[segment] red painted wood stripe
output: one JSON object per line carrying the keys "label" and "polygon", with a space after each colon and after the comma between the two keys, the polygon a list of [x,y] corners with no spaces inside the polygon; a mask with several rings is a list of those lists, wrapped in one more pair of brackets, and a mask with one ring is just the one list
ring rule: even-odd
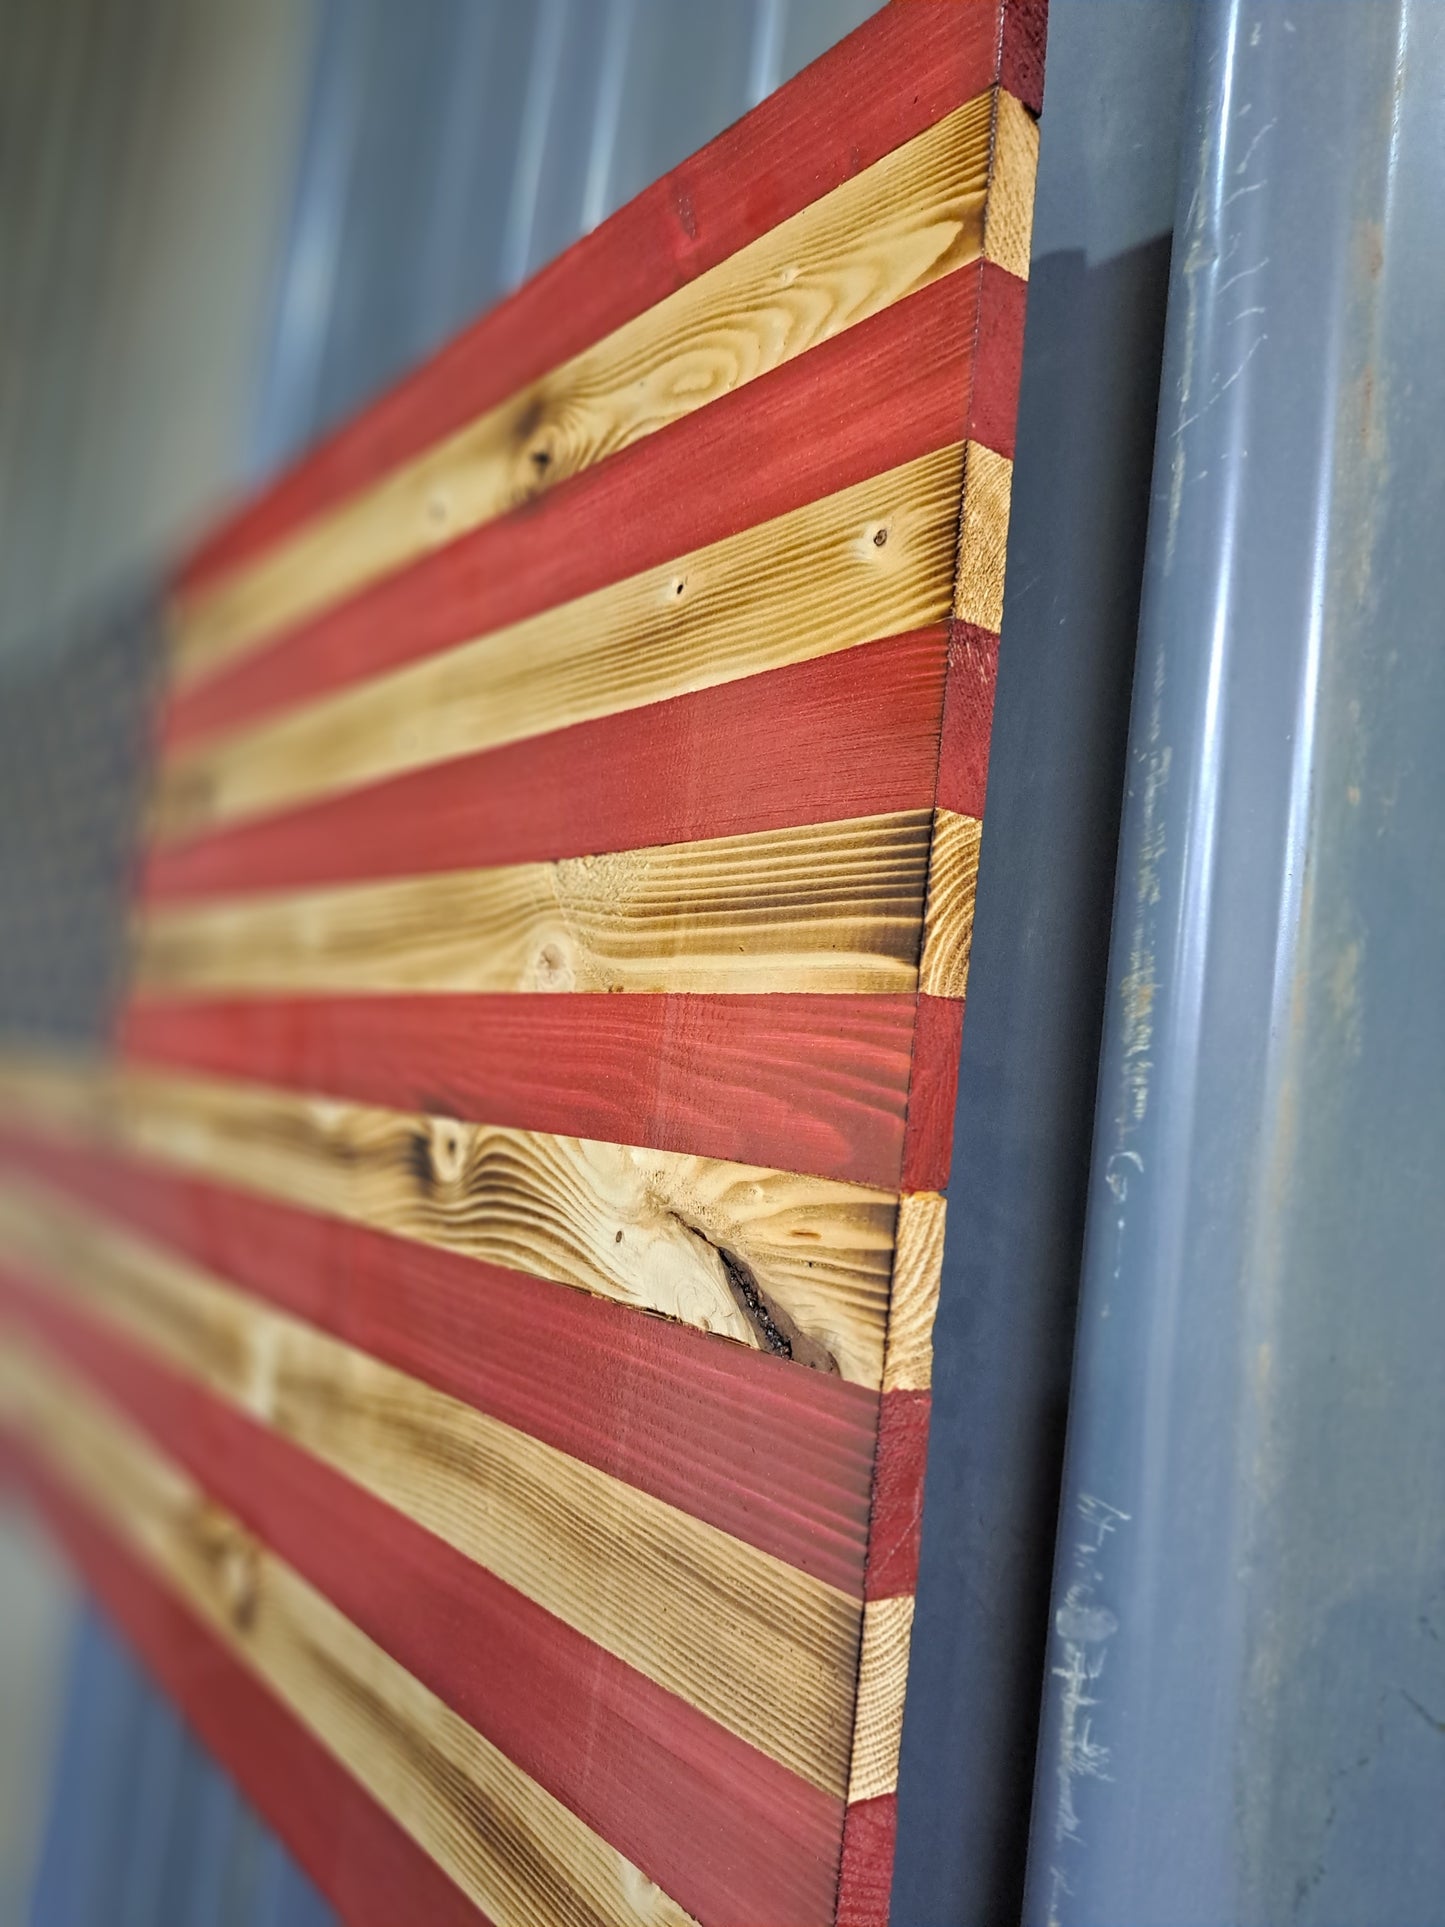
{"label": "red painted wood stripe", "polygon": [[907,1191],[937,1191],[945,1189],[950,1169],[964,1009],[963,1000],[925,995],[918,996],[907,1107],[900,1189]]}
{"label": "red painted wood stripe", "polygon": [[968,436],[1012,460],[1015,452],[1017,401],[1021,376],[1028,284],[992,262],[981,262],[977,334],[973,349],[973,383],[968,420]]}
{"label": "red painted wood stripe", "polygon": [[9,1134],[0,1138],[0,1159],[55,1184],[239,1286],[459,1399],[860,1598],[878,1396],[856,1386],[579,1292],[130,1160]]}
{"label": "red painted wood stripe", "polygon": [[973,434],[1011,456],[1017,368],[1023,333],[1023,285],[990,264],[976,262],[565,482],[550,493],[367,585],[176,693],[166,723],[167,748],[247,722],[515,622],[661,564]]}
{"label": "red painted wood stripe", "polygon": [[930,806],[935,795],[947,635],[941,626],[789,666],[409,772],[367,787],[149,853],[141,885],[144,900],[152,902],[534,861],[739,834]]}
{"label": "red painted wood stripe", "polygon": [[898,1188],[916,1000],[911,996],[778,994],[609,996],[517,993],[488,995],[380,995],[132,1002],[121,1019],[120,1050],[134,1058],[367,1103],[536,1131],[640,1145]]}
{"label": "red painted wood stripe", "polygon": [[885,1393],[881,1401],[866,1579],[866,1597],[875,1599],[912,1595],[917,1587],[931,1398],[927,1391],[897,1390]]}
{"label": "red painted wood stripe", "polygon": [[256,555],[304,520],[332,506],[633,318],[876,161],[994,82],[999,67],[1000,9],[996,0],[975,4],[922,4],[885,10],[578,243],[220,526],[197,546],[178,575],[178,586],[191,590]]}
{"label": "red painted wood stripe", "polygon": [[[837,1927],[888,1927],[897,1827],[897,1796],[892,1794],[852,1803],[847,1807],[836,1917]],[[932,3],[932,0],[900,0],[905,4]]]}
{"label": "red painted wood stripe", "polygon": [[397,1922],[426,1922],[428,1927],[486,1927],[485,1918],[388,1814],[240,1662],[34,1459],[16,1444],[8,1454],[14,1474],[88,1586],[213,1757],[233,1776],[303,1868],[352,1927],[397,1927]]}
{"label": "red painted wood stripe", "polygon": [[990,632],[959,620],[951,623],[936,800],[941,806],[978,819],[984,818],[987,777],[998,662],[998,637]]}
{"label": "red painted wood stripe", "polygon": [[1048,0],[1007,0],[1004,25],[1000,82],[1037,115],[1042,111],[1048,7]]}
{"label": "red painted wood stripe", "polygon": [[844,1803],[815,1789],[556,1619],[393,1509],[54,1298],[0,1274],[0,1303],[81,1369],[203,1487],[407,1670],[685,1908],[717,1927],[754,1927],[761,1921],[821,1927],[829,1919]]}

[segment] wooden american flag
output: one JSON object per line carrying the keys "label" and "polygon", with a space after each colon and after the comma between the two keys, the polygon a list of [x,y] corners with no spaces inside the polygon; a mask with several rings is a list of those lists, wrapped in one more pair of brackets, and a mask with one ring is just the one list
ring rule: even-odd
{"label": "wooden american flag", "polygon": [[734,1927],[885,1920],[929,1404],[930,1354],[997,647],[1042,64],[1042,7],[1003,0],[901,0],[622,211],[220,527],[174,575],[172,679],[136,912],[132,991],[106,1062],[7,1059],[0,1073],[0,1404],[18,1473],[146,1661],[349,1920]]}

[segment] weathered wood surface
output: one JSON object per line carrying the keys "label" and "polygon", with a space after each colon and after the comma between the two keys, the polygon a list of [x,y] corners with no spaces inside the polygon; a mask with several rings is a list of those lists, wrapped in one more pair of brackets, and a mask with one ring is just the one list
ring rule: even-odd
{"label": "weathered wood surface", "polygon": [[360,1350],[857,1597],[862,1595],[877,1397],[831,1374],[792,1371],[775,1355],[712,1340],[673,1320],[638,1320],[629,1308],[433,1247],[422,1246],[92,1147],[6,1133],[0,1140],[5,1166],[67,1193],[123,1227]]}
{"label": "weathered wood surface", "polygon": [[233,819],[270,812],[427,765],[914,629],[947,617],[952,603],[964,447],[952,446],[633,578],[188,751],[182,749],[162,773],[152,826],[159,841],[193,836]]}
{"label": "weathered wood surface", "polygon": [[633,1144],[750,1164],[763,1164],[893,1189],[899,1184],[906,1132],[924,1128],[909,1084],[918,1000],[911,996],[759,993],[578,998],[543,991],[481,995],[409,994],[145,998],[130,1005],[121,1030],[121,1050],[135,1061],[452,1117],[485,1117],[502,1126]]}
{"label": "weathered wood surface", "polygon": [[322,512],[630,319],[919,133],[995,81],[1037,115],[1042,97],[1044,8],[1039,4],[1006,7],[948,3],[886,8],[702,150],[671,171],[284,474],[210,533],[176,571],[180,588],[194,589],[270,546],[296,524]]}
{"label": "weathered wood surface", "polygon": [[[828,1913],[843,1802],[798,1778],[523,1597],[401,1514],[83,1315],[75,1314],[56,1294],[31,1291],[0,1274],[0,1312],[78,1371],[191,1477],[378,1645],[521,1768],[698,1917],[749,1920],[816,1918]],[[275,1797],[277,1775],[289,1780],[294,1751],[270,1760],[262,1797]],[[411,1918],[405,1903],[383,1919]]]}
{"label": "weathered wood surface", "polygon": [[[909,993],[918,981],[919,933],[933,837],[930,812],[901,812],[893,816],[787,828],[753,835],[570,858],[552,864],[469,870],[152,910],[139,930],[135,985],[141,994],[409,991]],[[971,919],[972,898],[959,902],[957,861],[929,903],[929,930]],[[932,974],[951,979],[957,967],[942,958]]]}
{"label": "weathered wood surface", "polygon": [[1001,616],[1042,57],[1042,8],[1025,0],[911,0],[886,12],[585,241],[213,533],[174,574],[175,667],[136,905],[132,987],[109,1061],[0,1060],[0,1443],[153,1666],[349,1918],[814,1927],[885,1922],[949,1165]]}
{"label": "weathered wood surface", "polygon": [[191,593],[176,625],[176,661],[181,678],[212,668],[226,656],[535,496],[877,313],[978,256],[984,245],[984,206],[994,125],[993,96],[983,93],[546,376],[284,540],[210,589]]}
{"label": "weathered wood surface", "polygon": [[[179,1371],[418,1523],[559,1619],[824,1790],[842,1793],[846,1780],[858,1608],[834,1589],[318,1331],[267,1307],[148,1243],[85,1215],[57,1193],[0,1186],[0,1237],[11,1264],[40,1278]],[[705,1643],[675,1636],[677,1623],[712,1629]]]}
{"label": "weathered wood surface", "polygon": [[873,1387],[880,1385],[897,1195],[797,1174],[615,1144],[523,1132],[140,1068],[65,1073],[47,1068],[0,1078],[0,1104],[18,1103],[82,1141],[342,1220],[589,1291]]}
{"label": "weathered wood surface", "polygon": [[47,1470],[80,1499],[261,1679],[486,1912],[542,1927],[562,1917],[603,1927],[682,1927],[686,1914],[387,1655],[127,1424],[40,1350],[12,1338],[0,1362],[0,1412],[21,1429]]}
{"label": "weathered wood surface", "polygon": [[[143,874],[144,901],[152,905],[394,876],[415,876],[702,840],[930,807],[934,796],[951,628],[943,624],[827,656],[409,771],[284,812],[149,850]],[[987,754],[987,711],[961,716],[959,756]]]}

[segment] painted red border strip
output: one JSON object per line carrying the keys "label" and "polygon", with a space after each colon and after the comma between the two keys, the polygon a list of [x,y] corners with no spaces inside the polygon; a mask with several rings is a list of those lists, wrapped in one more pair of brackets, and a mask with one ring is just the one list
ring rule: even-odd
{"label": "painted red border strip", "polygon": [[[892,1876],[897,1835],[897,1795],[891,1794],[849,1804],[846,1814],[836,1917],[837,1927],[888,1927]],[[916,4],[919,0],[902,0],[906,4]]]}
{"label": "painted red border strip", "polygon": [[908,1096],[900,1188],[905,1191],[940,1191],[947,1185],[950,1169],[964,1011],[963,999],[942,998],[923,993],[918,996]]}
{"label": "painted red border strip", "polygon": [[318,514],[560,364],[858,173],[994,82],[999,69],[999,1],[948,2],[886,8],[724,133],[620,210],[220,526],[196,547],[178,575],[178,588],[193,589],[254,556],[308,517]]}
{"label": "painted red border strip", "polygon": [[1002,48],[1001,83],[1027,106],[1036,117],[1041,112],[1044,86],[1048,0],[1006,0]]}
{"label": "painted red border strip", "polygon": [[916,1591],[921,1543],[921,1527],[931,1406],[931,1393],[919,1390],[896,1390],[885,1393],[881,1401],[865,1591],[869,1600],[911,1595]]}
{"label": "painted red border strip", "polygon": [[938,805],[980,820],[984,816],[999,649],[999,638],[991,632],[961,621],[949,623],[950,638],[937,784]]}
{"label": "painted red border strip", "polygon": [[132,1058],[339,1098],[529,1130],[635,1144],[897,1189],[902,1157],[916,998],[880,995],[625,995],[518,993],[489,995],[411,994],[133,1002],[121,1016],[120,1051]]}
{"label": "painted red border strip", "polygon": [[[1009,390],[1022,343],[1024,286],[990,263],[974,263],[560,485],[548,494],[353,592],[174,694],[165,725],[167,749],[321,695],[489,632],[655,567],[973,434],[1013,454],[1013,410],[996,406],[994,397]],[[980,419],[971,420],[970,399],[977,393]]]}
{"label": "painted red border strip", "polygon": [[129,1160],[10,1134],[0,1135],[0,1159],[60,1187],[219,1276],[376,1357],[859,1598],[879,1397],[863,1388],[567,1288]]}
{"label": "painted red border strip", "polygon": [[418,770],[279,814],[149,852],[141,892],[148,902],[562,858],[932,806],[944,699],[945,628],[940,626],[793,665]]}
{"label": "painted red border strip", "polygon": [[502,1752],[692,1913],[718,1927],[824,1927],[830,1914],[843,1819],[843,1802],[820,1792],[526,1599],[428,1532],[311,1457],[49,1296],[0,1274],[0,1302],[99,1386],[215,1499]]}
{"label": "painted red border strip", "polygon": [[425,1921],[428,1927],[487,1927],[484,1916],[338,1762],[222,1645],[196,1617],[150,1576],[128,1551],[17,1444],[5,1452],[14,1474],[80,1574],[214,1758],[236,1779],[248,1799],[267,1819],[299,1863],[352,1927],[396,1927],[399,1921]]}

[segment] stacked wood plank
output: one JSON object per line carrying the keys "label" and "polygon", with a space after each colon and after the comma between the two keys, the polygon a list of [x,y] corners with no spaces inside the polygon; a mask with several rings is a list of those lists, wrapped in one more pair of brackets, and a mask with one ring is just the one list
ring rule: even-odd
{"label": "stacked wood plank", "polygon": [[1038,107],[1041,13],[997,0],[903,0],[636,201],[220,528],[176,573],[173,680],[136,916],[133,992],[106,1063],[9,1058],[0,1069],[0,1407],[14,1465],[113,1614],[346,1916],[357,1921],[812,1923],[885,1920],[949,1157],[1000,612]]}

